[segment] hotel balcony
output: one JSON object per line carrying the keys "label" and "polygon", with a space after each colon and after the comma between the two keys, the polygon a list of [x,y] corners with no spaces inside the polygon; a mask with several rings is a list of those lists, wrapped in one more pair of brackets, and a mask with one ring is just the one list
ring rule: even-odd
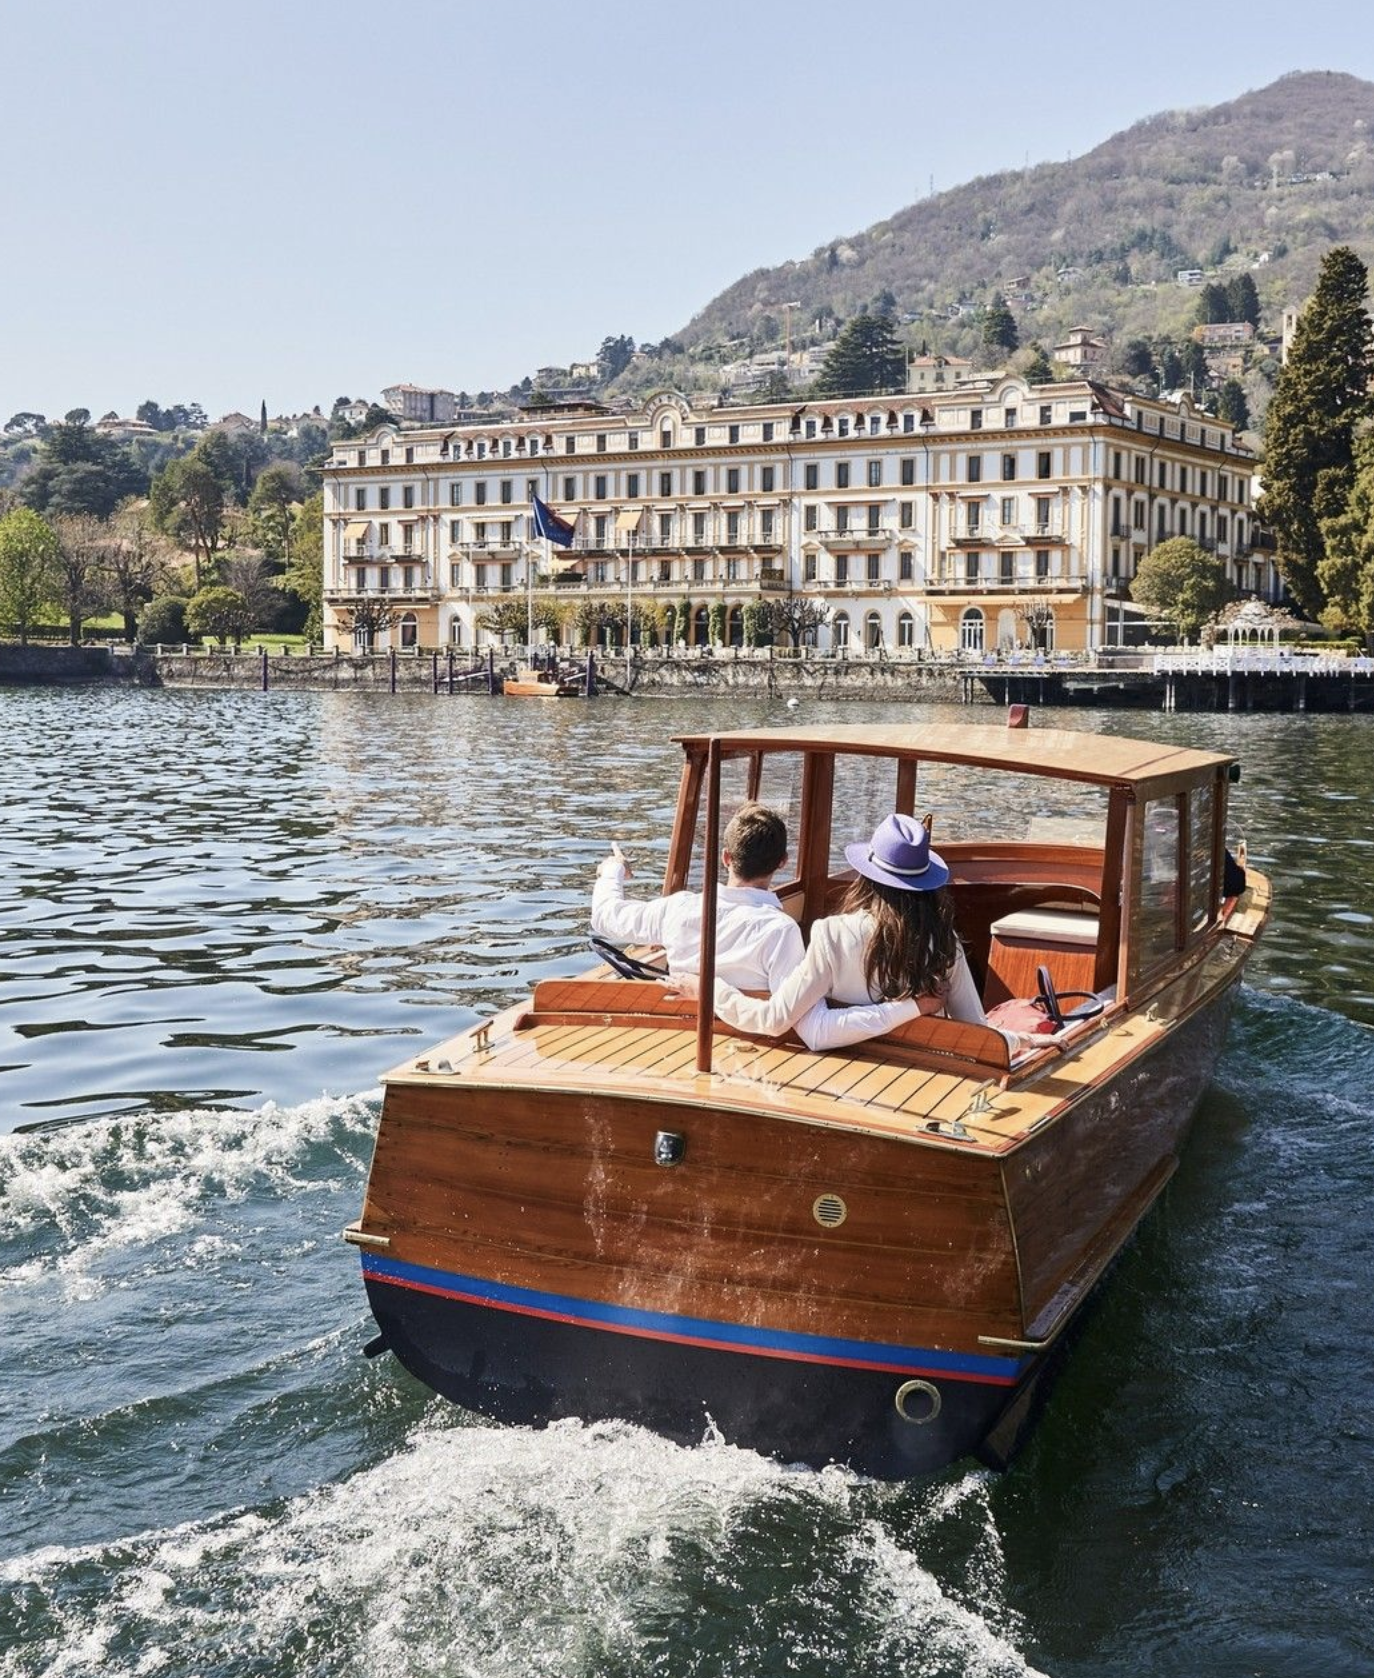
{"label": "hotel balcony", "polygon": [[928,594],[1004,593],[1009,595],[1027,593],[1039,595],[1049,593],[1076,594],[1083,592],[1089,584],[1086,575],[1080,572],[1043,575],[1020,574],[1008,577],[999,573],[982,573],[972,576],[961,569],[950,568],[930,577],[925,585]]}
{"label": "hotel balcony", "polygon": [[950,539],[956,546],[1047,546],[1066,545],[1069,539],[1060,523],[1051,522],[1026,525],[991,523],[956,530]]}
{"label": "hotel balcony", "polygon": [[341,604],[363,600],[386,600],[399,604],[430,604],[440,600],[440,591],[430,584],[426,583],[406,588],[398,584],[385,587],[371,586],[361,587],[346,577],[340,585],[326,590],[326,598],[330,603]]}
{"label": "hotel balcony", "polygon": [[878,527],[861,526],[842,529],[827,529],[806,533],[804,540],[808,542],[815,541],[833,551],[847,551],[888,545],[897,538],[896,528],[884,526]]}

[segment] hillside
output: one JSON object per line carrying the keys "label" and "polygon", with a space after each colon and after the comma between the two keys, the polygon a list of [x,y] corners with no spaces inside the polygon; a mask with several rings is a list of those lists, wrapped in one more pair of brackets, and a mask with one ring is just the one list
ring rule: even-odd
{"label": "hillside", "polygon": [[[651,355],[662,373],[668,363],[731,360],[782,342],[781,299],[798,301],[791,320],[793,348],[820,341],[863,306],[893,300],[909,341],[948,353],[979,354],[977,311],[999,289],[1010,301],[1023,345],[1035,340],[1050,345],[1071,326],[1087,326],[1121,345],[1129,336],[1182,340],[1192,324],[1198,296],[1176,283],[1179,269],[1201,269],[1211,277],[1249,269],[1259,290],[1263,332],[1278,336],[1283,308],[1307,297],[1323,253],[1334,243],[1350,243],[1367,262],[1374,261],[1374,84],[1336,72],[1296,73],[1220,106],[1156,115],[1116,134],[1080,158],[980,178],[905,208],[864,231],[829,241],[803,260],[749,273],[709,303],[674,338],[687,355]],[[642,383],[654,370],[642,363],[626,382]]]}

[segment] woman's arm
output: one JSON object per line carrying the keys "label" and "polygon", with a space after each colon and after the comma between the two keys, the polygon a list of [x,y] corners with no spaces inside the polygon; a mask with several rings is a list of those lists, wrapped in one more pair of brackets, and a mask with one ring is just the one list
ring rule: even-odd
{"label": "woman's arm", "polygon": [[773,1037],[781,1035],[828,995],[831,981],[830,966],[823,939],[816,936],[823,923],[818,921],[813,929],[811,944],[801,964],[792,971],[768,999],[753,999],[720,979],[715,982],[715,1012],[722,1019],[738,1029],[752,1034]]}

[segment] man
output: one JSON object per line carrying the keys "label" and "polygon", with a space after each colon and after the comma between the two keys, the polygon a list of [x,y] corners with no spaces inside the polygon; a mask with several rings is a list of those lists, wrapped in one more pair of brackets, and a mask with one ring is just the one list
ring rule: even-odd
{"label": "man", "polygon": [[[740,990],[770,992],[804,959],[802,934],[771,889],[772,878],[787,859],[787,833],[781,817],[758,803],[746,803],[734,814],[723,835],[722,863],[728,877],[717,893],[716,972]],[[699,971],[702,904],[700,892],[682,891],[644,903],[624,898],[624,883],[631,873],[618,849],[600,865],[592,899],[592,931],[619,944],[662,945],[673,977]]]}
{"label": "man", "polygon": [[[744,803],[724,830],[721,858],[728,880],[717,892],[716,977],[739,990],[772,994],[804,959],[805,949],[800,930],[771,889],[773,877],[787,859],[786,825],[776,813],[757,803]],[[689,979],[681,994],[696,997],[694,977],[699,971],[702,904],[700,892],[682,891],[644,903],[626,899],[623,888],[630,871],[618,848],[600,864],[592,898],[592,931],[618,944],[661,945],[667,956],[672,979]],[[836,1047],[878,1035],[911,1016],[909,1004],[889,1003],[831,1008],[821,999],[794,1028],[812,1050]]]}

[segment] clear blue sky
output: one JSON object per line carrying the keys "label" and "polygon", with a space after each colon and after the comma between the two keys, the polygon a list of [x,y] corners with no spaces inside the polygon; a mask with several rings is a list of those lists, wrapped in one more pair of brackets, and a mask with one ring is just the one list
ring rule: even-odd
{"label": "clear blue sky", "polygon": [[1222,102],[1295,69],[1339,69],[1374,81],[1374,34],[1364,2],[1215,6],[1160,0],[1142,9],[1004,2],[937,7],[926,0],[701,0],[672,7],[653,0],[423,0],[381,6],[347,0],[0,2],[8,144],[0,196],[0,422],[16,410],[130,412],[142,398],[271,413],[376,393],[396,380],[469,389],[506,386],[542,364],[589,357],[610,332],[652,342],[680,327],[721,288],[751,269],[804,255],[925,195],[993,170],[1075,155],[1157,110]]}

